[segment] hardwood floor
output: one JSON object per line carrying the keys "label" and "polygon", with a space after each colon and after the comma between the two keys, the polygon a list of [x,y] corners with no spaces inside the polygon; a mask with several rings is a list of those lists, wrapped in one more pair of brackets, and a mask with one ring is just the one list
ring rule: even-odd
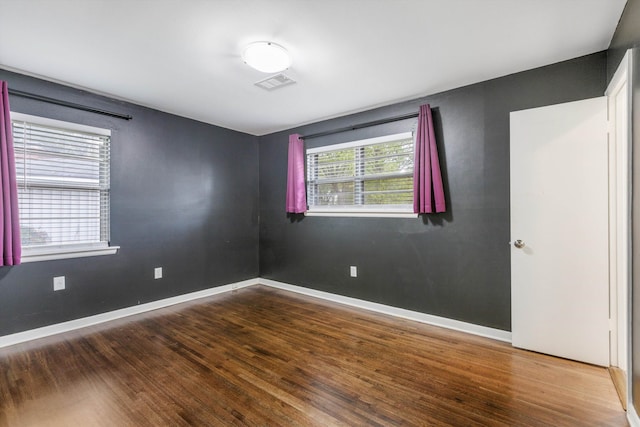
{"label": "hardwood floor", "polygon": [[606,369],[515,349],[508,344],[373,313],[265,287],[256,286],[0,350],[0,426],[216,426],[239,425],[257,426],[410,425],[441,426],[627,426],[626,418]]}

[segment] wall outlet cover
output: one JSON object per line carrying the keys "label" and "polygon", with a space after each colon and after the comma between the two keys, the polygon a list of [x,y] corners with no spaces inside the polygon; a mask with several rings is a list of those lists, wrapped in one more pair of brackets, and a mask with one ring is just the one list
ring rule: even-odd
{"label": "wall outlet cover", "polygon": [[53,278],[53,285],[54,291],[65,290],[66,286],[65,276],[58,276]]}
{"label": "wall outlet cover", "polygon": [[154,268],[154,279],[159,279],[163,277],[163,274],[162,267],[156,267],[158,268]]}
{"label": "wall outlet cover", "polygon": [[353,277],[357,277],[357,266],[350,266],[350,276]]}

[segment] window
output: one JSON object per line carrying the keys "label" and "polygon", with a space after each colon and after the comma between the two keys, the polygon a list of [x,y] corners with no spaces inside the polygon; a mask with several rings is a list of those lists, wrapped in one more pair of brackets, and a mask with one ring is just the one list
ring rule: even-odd
{"label": "window", "polygon": [[110,130],[103,129],[20,114],[12,112],[12,127],[13,131],[23,260],[30,261],[116,253],[117,247],[109,247],[110,229],[109,215],[110,207]]}
{"label": "window", "polygon": [[405,214],[413,212],[413,174],[414,142],[412,133],[399,134],[310,149],[306,150],[307,162],[307,189],[309,209],[309,214],[336,213],[385,214]]}

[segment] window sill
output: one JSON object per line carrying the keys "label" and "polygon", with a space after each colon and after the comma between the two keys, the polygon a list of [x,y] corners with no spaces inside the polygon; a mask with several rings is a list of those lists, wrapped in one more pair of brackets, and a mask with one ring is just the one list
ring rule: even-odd
{"label": "window sill", "polygon": [[404,212],[382,211],[375,212],[371,211],[326,211],[309,211],[305,212],[305,216],[335,217],[369,217],[392,218],[417,218],[418,214],[411,212]]}
{"label": "window sill", "polygon": [[117,253],[119,246],[97,247],[79,247],[62,248],[24,248],[21,261],[23,263],[44,261],[95,256],[112,255]]}

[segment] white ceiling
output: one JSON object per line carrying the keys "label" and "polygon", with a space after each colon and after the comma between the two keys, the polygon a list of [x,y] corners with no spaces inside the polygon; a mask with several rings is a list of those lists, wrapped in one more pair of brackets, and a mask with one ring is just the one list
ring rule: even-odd
{"label": "white ceiling", "polygon": [[[47,78],[194,119],[255,135],[261,135],[324,119],[410,99],[607,49],[627,0],[0,0],[0,67]],[[286,73],[298,83],[269,92],[253,84],[269,76],[254,70],[241,61],[241,52],[248,43],[260,40],[274,41],[289,49],[294,63]]]}

